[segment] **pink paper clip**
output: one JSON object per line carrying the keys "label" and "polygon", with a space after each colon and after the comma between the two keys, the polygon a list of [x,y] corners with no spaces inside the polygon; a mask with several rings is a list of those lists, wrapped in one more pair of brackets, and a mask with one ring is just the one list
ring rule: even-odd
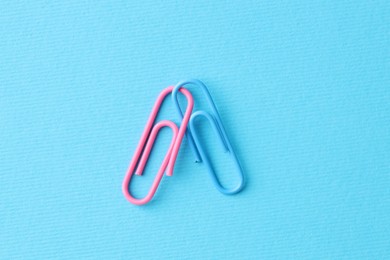
{"label": "pink paper clip", "polygon": [[[122,190],[127,200],[132,203],[138,205],[142,205],[148,203],[153,197],[156,191],[166,169],[167,172],[167,176],[172,176],[175,162],[178,154],[183,137],[187,128],[194,104],[193,98],[190,92],[184,88],[179,89],[187,98],[187,108],[179,129],[177,128],[176,124],[168,120],[164,120],[159,122],[153,126],[155,120],[162,104],[166,96],[172,92],[174,86],[170,86],[162,91],[158,97],[150,115],[143,133],[123,182]],[[144,198],[139,199],[132,196],[129,190],[130,182],[135,170],[135,175],[142,175],[145,166],[157,135],[162,127],[170,127],[173,132],[173,138],[167,153],[148,193]]]}

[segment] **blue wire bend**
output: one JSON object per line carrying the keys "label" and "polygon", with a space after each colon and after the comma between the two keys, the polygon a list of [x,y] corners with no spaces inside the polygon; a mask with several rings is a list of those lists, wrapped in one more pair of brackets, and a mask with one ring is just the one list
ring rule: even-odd
{"label": "blue wire bend", "polygon": [[[173,103],[175,104],[179,116],[182,121],[183,118],[183,114],[178,101],[177,95],[180,88],[190,84],[195,85],[201,88],[212,110],[212,113],[204,111],[197,111],[190,116],[189,129],[187,129],[186,135],[190,146],[196,158],[196,162],[204,161],[209,174],[216,188],[223,194],[228,195],[236,194],[242,190],[245,184],[245,180],[242,168],[234,151],[228,138],[225,130],[222,124],[219,114],[207,88],[201,81],[194,79],[180,82],[176,85],[172,92]],[[220,183],[208,158],[199,139],[199,138],[194,121],[199,116],[203,116],[208,120],[218,137],[222,145],[225,152],[229,152],[233,157],[236,168],[239,173],[240,180],[238,184],[235,188],[229,189],[224,188]]]}

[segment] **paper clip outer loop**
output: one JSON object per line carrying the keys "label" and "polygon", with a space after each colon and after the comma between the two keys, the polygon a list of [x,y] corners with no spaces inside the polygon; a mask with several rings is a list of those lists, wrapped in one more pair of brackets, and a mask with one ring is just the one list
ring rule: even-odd
{"label": "paper clip outer loop", "polygon": [[[209,174],[216,188],[223,194],[228,195],[236,194],[242,190],[245,184],[245,177],[239,161],[227,136],[218,112],[210,94],[206,86],[200,81],[195,79],[180,82],[173,88],[172,96],[173,101],[181,118],[183,118],[183,114],[179,105],[177,97],[178,91],[181,91],[185,85],[195,85],[201,88],[212,111],[212,113],[204,111],[196,111],[191,117],[189,127],[190,131],[187,131],[187,136],[191,136],[188,139],[191,147],[195,155],[199,153],[201,160],[204,161]],[[207,118],[222,144],[224,151],[228,152],[232,155],[236,168],[239,173],[239,182],[236,187],[229,189],[224,188],[221,184],[209,160],[199,139],[197,131],[194,123],[195,119],[200,116]],[[195,141],[191,146],[191,140]]]}
{"label": "paper clip outer loop", "polygon": [[[162,91],[158,97],[150,115],[140,140],[125,176],[122,186],[122,191],[126,199],[130,202],[137,205],[143,205],[149,202],[153,197],[156,191],[164,173],[166,171],[168,176],[172,176],[175,162],[180,148],[181,143],[187,127],[192,111],[194,103],[193,98],[190,92],[184,88],[180,90],[186,97],[188,102],[186,111],[179,129],[177,127],[172,121],[166,120],[161,121],[154,126],[153,125],[163,101],[168,94],[172,92],[174,86],[170,86]],[[132,196],[129,190],[130,181],[135,172],[136,175],[142,175],[142,173],[154,143],[156,137],[159,131],[162,127],[170,127],[173,132],[173,136],[171,144],[149,192],[144,198],[139,199]]]}

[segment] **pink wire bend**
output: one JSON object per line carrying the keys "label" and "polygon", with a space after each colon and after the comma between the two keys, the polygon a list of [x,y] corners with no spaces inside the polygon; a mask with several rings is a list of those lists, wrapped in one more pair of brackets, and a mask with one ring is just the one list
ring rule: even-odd
{"label": "pink wire bend", "polygon": [[[162,104],[166,96],[171,93],[174,87],[170,86],[162,91],[158,97],[156,102],[153,108],[131,162],[123,182],[122,189],[124,195],[129,202],[138,205],[142,205],[148,203],[153,197],[156,191],[165,171],[167,172],[167,176],[172,176],[174,167],[183,137],[187,128],[194,104],[193,98],[190,92],[184,88],[179,89],[187,98],[187,108],[179,129],[177,128],[176,124],[168,120],[164,120],[159,122],[153,126],[155,120]],[[171,144],[160,168],[147,195],[143,198],[134,198],[129,191],[129,187],[131,179],[134,173],[141,176],[148,159],[156,137],[158,133],[163,127],[169,127],[173,130],[173,135]]]}

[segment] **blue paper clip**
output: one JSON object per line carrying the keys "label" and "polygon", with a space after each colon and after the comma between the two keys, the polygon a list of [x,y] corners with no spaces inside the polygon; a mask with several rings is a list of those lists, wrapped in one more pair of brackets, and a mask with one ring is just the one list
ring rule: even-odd
{"label": "blue paper clip", "polygon": [[[194,79],[180,82],[175,86],[172,92],[172,98],[177,110],[181,121],[183,117],[183,114],[179,104],[177,96],[179,89],[187,85],[195,85],[201,88],[212,110],[212,113],[200,110],[193,113],[190,119],[189,127],[186,134],[189,144],[196,158],[196,162],[204,161],[210,176],[216,188],[222,193],[226,195],[236,194],[243,189],[245,182],[243,171],[236,155],[231,145],[221,121],[219,114],[207,88],[201,81]],[[239,183],[235,188],[229,189],[224,188],[220,183],[208,158],[199,140],[199,137],[194,122],[198,116],[203,116],[207,118],[222,144],[225,152],[229,152],[232,156],[236,167],[239,173],[240,179]]]}

